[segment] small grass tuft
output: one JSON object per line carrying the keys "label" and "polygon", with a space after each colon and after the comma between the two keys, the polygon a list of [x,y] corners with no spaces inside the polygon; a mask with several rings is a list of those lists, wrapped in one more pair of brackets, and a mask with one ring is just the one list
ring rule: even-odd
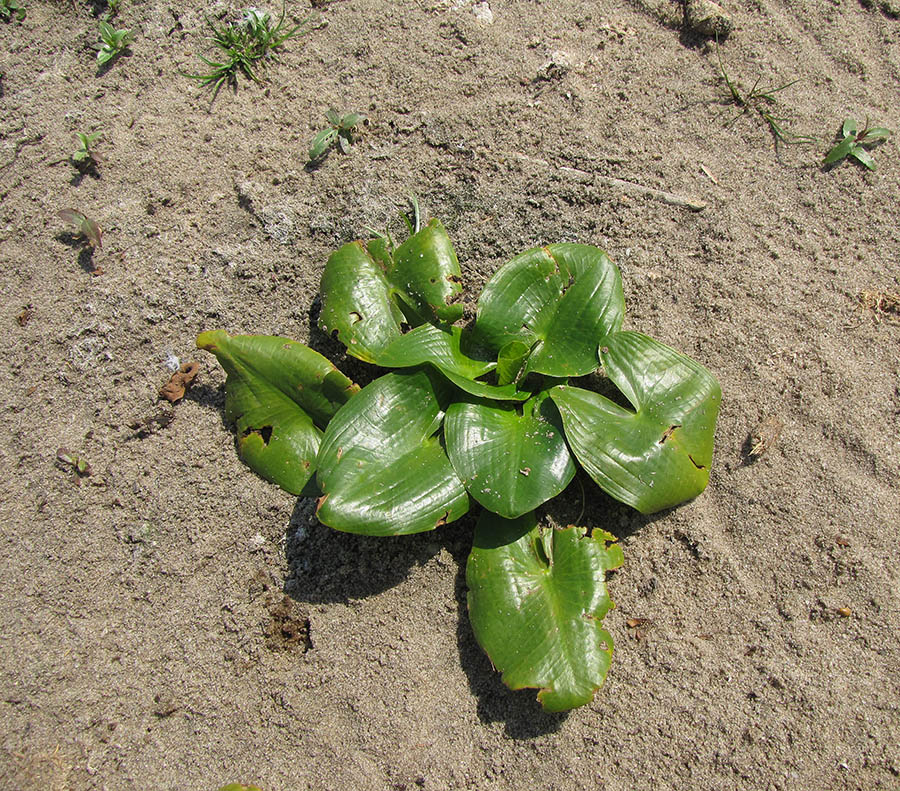
{"label": "small grass tuft", "polygon": [[202,55],[197,55],[210,69],[204,73],[184,75],[197,81],[202,87],[213,86],[213,101],[223,85],[228,84],[236,88],[239,74],[254,82],[261,82],[257,73],[258,65],[268,57],[275,58],[275,51],[292,38],[304,35],[310,31],[302,29],[311,17],[305,19],[290,29],[285,28],[286,11],[283,6],[278,23],[273,25],[271,14],[255,9],[247,10],[241,20],[235,23],[216,24],[207,17],[206,21],[211,33],[210,38],[213,44],[222,54],[219,59],[207,58]]}
{"label": "small grass tuft", "polygon": [[783,127],[784,119],[777,117],[772,110],[777,101],[776,94],[797,83],[799,79],[793,80],[777,87],[769,88],[758,87],[761,77],[756,80],[749,91],[744,91],[735,80],[731,79],[725,68],[717,40],[716,49],[720,73],[729,91],[728,103],[739,107],[739,112],[726,125],[731,125],[736,120],[744,115],[756,113],[768,127],[775,144],[776,152],[780,143],[788,144],[809,143],[816,142],[816,137],[796,134]]}

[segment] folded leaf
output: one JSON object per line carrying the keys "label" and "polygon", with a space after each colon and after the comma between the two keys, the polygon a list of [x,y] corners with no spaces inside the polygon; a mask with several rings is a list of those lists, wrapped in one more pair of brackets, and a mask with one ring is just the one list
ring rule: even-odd
{"label": "folded leaf", "polygon": [[455,251],[443,225],[436,219],[432,219],[425,227],[412,235],[393,252],[394,267],[389,274],[391,280],[399,290],[410,296],[424,319],[451,323],[462,317],[463,307],[459,304],[453,304],[462,290],[460,268]]}
{"label": "folded leaf", "polygon": [[459,264],[448,236],[439,221],[433,219],[427,226],[411,236],[391,254],[384,240],[372,240],[367,246],[358,241],[344,245],[328,259],[321,282],[322,304],[319,325],[323,331],[336,334],[351,355],[373,363],[391,343],[401,336],[401,324],[416,326],[425,322],[451,323],[462,316],[462,305],[451,304],[461,291]]}
{"label": "folded leaf", "polygon": [[324,357],[300,343],[282,337],[266,336],[230,336],[222,330],[201,333],[197,339],[197,346],[213,353],[227,373],[225,415],[236,426],[239,457],[258,474],[293,494],[300,494],[315,471],[315,461],[324,427],[338,409],[360,389]]}
{"label": "folded leaf", "polygon": [[430,363],[440,370],[452,373],[464,378],[473,380],[493,369],[496,363],[475,360],[462,353],[460,346],[462,330],[458,327],[443,329],[430,324],[424,324],[399,337],[389,344],[377,357],[376,361],[379,366],[390,368],[404,368]]}
{"label": "folded leaf", "polygon": [[463,485],[454,471],[436,433],[440,426],[451,387],[437,374],[420,369],[388,374],[369,384],[333,418],[325,432],[318,456],[318,482],[323,494],[319,501],[317,515],[324,524],[343,531],[373,535],[393,535],[421,532],[455,520],[469,509],[469,500]]}
{"label": "folded leaf", "polygon": [[471,496],[489,510],[507,518],[515,518],[535,508],[558,494],[568,485],[575,473],[575,466],[562,435],[559,412],[543,392],[520,406],[494,404],[490,402],[458,401],[448,407],[444,428],[448,456]]}
{"label": "folded leaf", "polygon": [[527,251],[508,262],[488,282],[478,302],[478,315],[474,333],[476,342],[496,354],[508,352],[508,343],[519,341],[532,349],[524,370],[559,377],[585,375],[598,368],[597,346],[607,335],[620,329],[624,312],[624,301],[619,271],[602,250],[585,245],[557,244]]}
{"label": "folded leaf", "polygon": [[566,438],[574,455],[599,486],[612,496],[644,513],[650,513],[676,505],[699,494],[707,485],[712,457],[714,429],[721,399],[721,390],[715,378],[702,366],[684,355],[646,336],[633,332],[619,332],[607,338],[600,350],[600,356],[608,376],[635,408],[631,411],[594,392],[567,385],[555,387],[550,393],[562,416]]}
{"label": "folded leaf", "polygon": [[401,323],[406,319],[392,297],[393,288],[388,281],[381,262],[360,242],[352,242],[343,246],[329,257],[321,280],[322,308],[319,319],[319,327],[326,333],[335,333],[351,355],[371,363],[384,348],[401,335]]}
{"label": "folded leaf", "polygon": [[572,527],[563,530],[541,529],[531,513],[508,521],[484,511],[477,524],[473,548],[467,563],[468,607],[474,634],[510,689],[539,688],[538,699],[547,711],[562,711],[589,703],[605,679],[612,653],[612,637],[602,627],[602,620],[612,605],[605,586],[605,571],[622,566],[623,555],[613,536],[597,529],[587,538],[584,528]]}

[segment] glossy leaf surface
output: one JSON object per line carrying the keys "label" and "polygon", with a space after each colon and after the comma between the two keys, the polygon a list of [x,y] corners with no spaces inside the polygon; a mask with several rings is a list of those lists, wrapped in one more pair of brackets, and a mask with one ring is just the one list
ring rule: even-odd
{"label": "glossy leaf surface", "polygon": [[236,425],[239,457],[258,474],[293,494],[300,494],[315,470],[315,461],[324,427],[331,418],[359,389],[328,360],[302,344],[285,338],[270,336],[231,336],[220,330],[202,333],[197,339],[197,346],[214,354],[227,374],[225,414],[228,421]]}
{"label": "glossy leaf surface", "polygon": [[532,513],[513,520],[506,520],[485,511],[479,520],[467,566],[468,609],[475,636],[510,689],[539,688],[538,699],[547,711],[562,711],[589,703],[605,678],[612,654],[612,638],[600,623],[612,605],[605,586],[605,572],[621,565],[624,557],[613,536],[597,529],[591,537],[584,536],[584,528],[570,527],[564,530],[540,529]]}
{"label": "glossy leaf surface", "polygon": [[460,348],[461,336],[461,329],[457,327],[443,329],[430,324],[423,324],[396,339],[377,356],[377,364],[384,367],[399,368],[411,367],[426,363],[430,363],[442,371],[450,372],[464,378],[473,380],[493,369],[496,363],[477,361],[463,354]]}
{"label": "glossy leaf surface", "polygon": [[326,333],[337,333],[337,337],[347,348],[349,353],[367,362],[373,362],[379,352],[401,335],[401,324],[405,317],[392,297],[392,288],[380,263],[361,242],[353,242],[343,246],[329,257],[321,280],[322,308],[319,319],[319,327]]}
{"label": "glossy leaf surface", "polygon": [[321,282],[322,304],[319,325],[324,332],[335,333],[351,354],[368,362],[375,362],[379,355],[401,335],[403,323],[416,326],[425,322],[452,322],[461,317],[463,306],[451,303],[461,291],[459,265],[450,240],[439,221],[432,221],[391,253],[383,240],[373,240],[367,245],[358,241],[344,245],[328,259]]}
{"label": "glossy leaf surface", "polygon": [[543,394],[531,399],[518,409],[514,406],[481,401],[459,401],[448,406],[444,428],[448,456],[471,496],[489,510],[507,518],[517,517],[529,511],[558,494],[568,485],[575,473],[575,466],[562,435],[560,417],[552,401]]}
{"label": "glossy leaf surface", "polygon": [[324,524],[343,531],[373,535],[393,535],[421,532],[456,519],[468,510],[469,502],[464,486],[455,473],[436,433],[440,426],[450,387],[437,375],[423,369],[387,374],[368,385],[334,417],[326,430],[317,459],[319,485],[323,494],[316,514]]}
{"label": "glossy leaf surface", "polygon": [[650,513],[676,505],[699,494],[707,485],[712,457],[714,431],[722,392],[715,378],[697,362],[650,338],[635,332],[620,332],[607,338],[600,350],[600,356],[608,376],[634,407],[634,411],[622,407],[600,394],[571,386],[559,386],[550,392],[562,415],[566,438],[575,456],[599,486],[612,496],[644,513]]}
{"label": "glossy leaf surface", "polygon": [[432,219],[426,226],[412,235],[393,252],[394,266],[389,276],[397,288],[411,297],[420,314],[427,320],[451,323],[462,317],[463,305],[453,303],[462,291],[460,268],[456,254],[444,227],[439,220]]}
{"label": "glossy leaf surface", "polygon": [[479,300],[475,336],[476,342],[498,354],[514,341],[519,341],[532,349],[524,370],[559,377],[586,375],[598,367],[597,346],[608,334],[620,330],[624,312],[624,301],[619,271],[602,250],[585,245],[557,244],[527,251],[504,265],[488,282]]}

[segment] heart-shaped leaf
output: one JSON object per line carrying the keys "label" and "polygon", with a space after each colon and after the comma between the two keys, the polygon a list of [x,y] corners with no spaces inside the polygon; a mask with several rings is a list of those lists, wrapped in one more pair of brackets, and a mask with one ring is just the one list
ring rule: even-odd
{"label": "heart-shaped leaf", "polygon": [[425,369],[389,373],[369,384],[333,418],[326,430],[317,459],[319,485],[324,495],[320,498],[317,515],[324,524],[343,531],[373,535],[393,535],[421,532],[456,519],[468,510],[469,502],[465,489],[453,469],[436,433],[440,427],[450,388],[443,379]]}
{"label": "heart-shaped leaf", "polygon": [[236,424],[239,457],[258,474],[293,494],[300,494],[315,470],[315,461],[324,427],[338,409],[360,389],[323,356],[301,344],[285,338],[269,336],[230,336],[222,330],[201,333],[197,339],[197,346],[213,353],[227,373],[225,414],[228,421]]}
{"label": "heart-shaped leaf", "polygon": [[438,220],[432,221],[391,253],[383,239],[371,240],[367,245],[359,241],[344,245],[328,259],[321,282],[322,304],[319,325],[324,332],[336,333],[351,355],[372,363],[394,341],[401,336],[401,324],[419,325],[424,322],[451,323],[462,316],[462,305],[451,304],[461,291],[459,264],[446,231]]}
{"label": "heart-shaped leaf", "polygon": [[539,688],[538,699],[547,711],[562,711],[589,703],[605,679],[612,653],[612,637],[602,627],[602,620],[612,605],[606,590],[605,573],[622,565],[623,555],[611,534],[595,529],[592,536],[585,536],[585,528],[571,527],[564,530],[540,529],[532,513],[508,521],[484,511],[476,528],[474,545],[467,564],[468,606],[474,634],[510,689]]}
{"label": "heart-shaped leaf", "polygon": [[541,393],[520,406],[494,404],[490,402],[458,401],[448,407],[444,427],[448,456],[471,496],[489,510],[507,518],[515,518],[529,511],[558,494],[568,485],[575,473],[575,466],[562,435],[558,411],[546,393]]}
{"label": "heart-shaped leaf", "polygon": [[608,376],[635,408],[631,411],[596,393],[564,384],[550,392],[562,415],[566,438],[575,456],[599,486],[612,496],[644,513],[650,513],[676,505],[699,494],[707,485],[712,457],[714,431],[721,397],[720,385],[704,367],[684,355],[648,337],[635,332],[620,332],[606,338],[600,356]]}
{"label": "heart-shaped leaf", "polygon": [[520,341],[532,349],[524,370],[559,377],[586,375],[598,367],[597,346],[607,335],[620,329],[624,313],[624,299],[619,271],[602,250],[585,245],[558,244],[527,251],[508,262],[488,282],[479,300],[474,340],[497,354],[513,341]]}

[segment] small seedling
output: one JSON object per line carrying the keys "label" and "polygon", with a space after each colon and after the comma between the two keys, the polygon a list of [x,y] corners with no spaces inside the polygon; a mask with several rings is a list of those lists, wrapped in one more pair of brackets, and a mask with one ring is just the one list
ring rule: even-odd
{"label": "small seedling", "polygon": [[5,21],[9,21],[13,19],[20,22],[24,20],[26,13],[25,8],[18,3],[17,0],[0,0],[0,15]]}
{"label": "small seedling", "polygon": [[102,45],[97,55],[98,62],[101,66],[112,60],[121,54],[127,48],[134,38],[133,31],[125,29],[117,30],[106,21],[101,20],[99,23],[99,33]]}
{"label": "small seedling", "polygon": [[849,156],[854,158],[870,170],[876,170],[876,165],[870,154],[865,147],[879,144],[883,142],[893,133],[884,127],[868,127],[868,118],[862,130],[858,130],[857,121],[848,118],[843,122],[842,131],[843,139],[826,154],[823,164],[827,166],[839,162]]}
{"label": "small seedling", "polygon": [[106,10],[103,15],[103,19],[108,22],[119,13],[121,0],[107,0],[106,5]]}
{"label": "small seedling", "polygon": [[60,218],[74,228],[78,234],[84,237],[90,247],[97,249],[102,248],[102,231],[100,227],[97,223],[80,212],[70,208],[61,210],[57,213]]}
{"label": "small seedling", "polygon": [[776,94],[800,81],[796,79],[779,86],[771,88],[759,88],[760,76],[749,91],[743,91],[737,82],[731,79],[724,66],[718,44],[716,50],[721,75],[730,93],[729,103],[736,105],[740,110],[726,125],[731,124],[741,116],[755,112],[767,125],[775,142],[776,150],[779,143],[791,144],[815,142],[815,137],[795,134],[782,126],[783,120],[774,115],[771,109],[776,103]]}
{"label": "small seedling", "polygon": [[97,132],[89,134],[78,132],[75,133],[79,146],[72,154],[72,160],[78,167],[89,168],[98,164],[100,160],[98,156],[93,151],[91,147],[101,136],[102,132]]}
{"label": "small seedling", "polygon": [[82,478],[90,476],[92,472],[91,466],[84,457],[74,454],[64,447],[60,447],[57,452],[57,460],[61,465],[73,468],[75,475],[75,480],[78,484]]}
{"label": "small seedling", "polygon": [[202,87],[213,85],[213,99],[226,82],[236,88],[239,73],[254,82],[260,82],[256,69],[259,63],[268,57],[275,58],[275,51],[291,38],[303,35],[309,31],[301,30],[309,18],[305,19],[289,30],[285,30],[285,9],[283,8],[278,23],[273,26],[270,13],[250,8],[239,22],[217,25],[207,18],[207,24],[211,32],[211,41],[224,55],[221,60],[209,59],[201,55],[197,56],[211,69],[205,74],[184,74],[189,78],[197,80]]}
{"label": "small seedling", "polygon": [[321,157],[332,145],[337,144],[343,154],[347,154],[354,140],[354,131],[367,118],[359,113],[353,112],[338,116],[337,111],[332,108],[326,112],[326,118],[329,122],[329,126],[319,131],[313,139],[309,153],[309,161],[314,161]]}

